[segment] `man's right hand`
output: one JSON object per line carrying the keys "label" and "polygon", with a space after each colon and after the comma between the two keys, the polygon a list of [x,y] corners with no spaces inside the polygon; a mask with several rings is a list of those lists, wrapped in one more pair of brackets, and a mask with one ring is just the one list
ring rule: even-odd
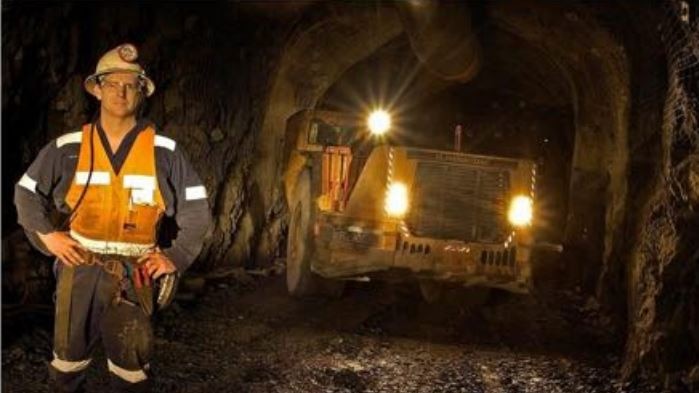
{"label": "man's right hand", "polygon": [[37,232],[37,234],[48,250],[66,265],[71,266],[77,266],[84,263],[87,250],[75,240],[69,236],[67,232],[61,232],[57,231],[52,233],[42,234]]}

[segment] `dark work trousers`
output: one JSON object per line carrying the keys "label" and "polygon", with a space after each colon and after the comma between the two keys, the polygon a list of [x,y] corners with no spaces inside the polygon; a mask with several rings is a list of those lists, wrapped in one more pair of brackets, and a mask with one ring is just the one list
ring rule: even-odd
{"label": "dark work trousers", "polygon": [[[100,266],[79,266],[74,268],[67,333],[66,347],[62,349],[59,344],[59,335],[63,333],[59,330],[58,314],[54,332],[54,359],[49,366],[53,387],[52,391],[63,392],[84,392],[85,376],[87,368],[91,362],[91,356],[97,344],[101,339],[106,354],[112,389],[116,392],[149,392],[151,385],[148,375],[149,362],[152,351],[153,336],[150,317],[146,315],[136,301],[131,304],[114,300],[119,288],[119,279],[106,271]],[[61,280],[69,278],[67,267],[58,261],[57,272],[58,288],[61,289]],[[60,303],[62,294],[60,289],[57,293],[57,308]]]}

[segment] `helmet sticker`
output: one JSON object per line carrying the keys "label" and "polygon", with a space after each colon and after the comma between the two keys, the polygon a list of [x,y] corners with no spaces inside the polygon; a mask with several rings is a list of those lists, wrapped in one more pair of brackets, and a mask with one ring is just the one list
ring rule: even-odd
{"label": "helmet sticker", "polygon": [[123,61],[130,62],[134,62],[138,58],[138,54],[137,50],[135,46],[131,44],[124,44],[119,47],[117,52],[119,56]]}

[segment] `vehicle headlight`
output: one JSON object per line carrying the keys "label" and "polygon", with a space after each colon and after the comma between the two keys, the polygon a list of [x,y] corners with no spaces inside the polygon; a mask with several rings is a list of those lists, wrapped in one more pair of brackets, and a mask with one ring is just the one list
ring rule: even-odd
{"label": "vehicle headlight", "polygon": [[533,213],[533,202],[531,197],[519,195],[513,198],[510,205],[508,213],[508,218],[511,224],[515,226],[526,226],[531,225]]}
{"label": "vehicle headlight", "polygon": [[391,124],[391,120],[390,116],[386,111],[382,110],[374,110],[370,115],[367,122],[368,127],[370,131],[373,135],[383,135],[390,128]]}
{"label": "vehicle headlight", "polygon": [[390,185],[386,196],[385,205],[385,210],[388,215],[396,218],[401,217],[408,211],[408,192],[405,184],[399,182],[395,182]]}

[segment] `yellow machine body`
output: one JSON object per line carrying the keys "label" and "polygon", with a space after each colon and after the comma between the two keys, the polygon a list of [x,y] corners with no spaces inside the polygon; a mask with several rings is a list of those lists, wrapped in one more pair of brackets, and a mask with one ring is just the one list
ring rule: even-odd
{"label": "yellow machine body", "polygon": [[[311,243],[314,251],[310,269],[318,275],[331,279],[383,278],[388,279],[421,279],[498,288],[521,293],[528,292],[531,287],[531,250],[533,241],[530,226],[516,228],[507,219],[509,204],[514,196],[522,195],[534,198],[535,166],[533,161],[390,145],[385,143],[372,145],[356,135],[366,135],[362,122],[353,117],[332,112],[304,111],[290,118],[286,137],[297,142],[289,150],[285,185],[287,196],[293,195],[297,179],[304,170],[310,172],[312,204],[315,210]],[[408,209],[404,215],[395,218],[386,212],[386,199],[389,186],[398,181],[407,188]]]}

